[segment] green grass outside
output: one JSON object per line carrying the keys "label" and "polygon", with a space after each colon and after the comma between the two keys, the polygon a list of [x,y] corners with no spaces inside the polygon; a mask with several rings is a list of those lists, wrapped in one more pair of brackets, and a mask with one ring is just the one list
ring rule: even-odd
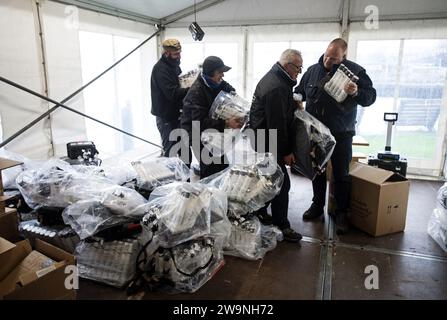
{"label": "green grass outside", "polygon": [[[392,142],[392,151],[397,152],[403,157],[409,158],[428,159],[433,159],[435,156],[436,136],[436,132],[395,132]],[[384,150],[386,142],[386,135],[361,135],[371,144],[367,147],[355,146],[353,149],[354,152],[361,152],[367,155],[376,155],[378,151]]]}

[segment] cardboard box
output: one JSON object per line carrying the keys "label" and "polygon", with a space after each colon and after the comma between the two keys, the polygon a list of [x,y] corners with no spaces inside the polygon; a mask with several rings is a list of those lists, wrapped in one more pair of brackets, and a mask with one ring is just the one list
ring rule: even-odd
{"label": "cardboard box", "polygon": [[19,240],[18,221],[17,212],[15,209],[5,208],[5,201],[9,199],[10,197],[4,195],[4,190],[3,186],[2,173],[3,170],[9,168],[22,164],[22,162],[20,162],[0,157],[0,236],[10,241],[14,242]]}
{"label": "cardboard box", "polygon": [[18,228],[18,217],[16,209],[5,208],[5,212],[3,213],[0,212],[0,237],[12,242],[16,242],[20,240],[20,234]]}
{"label": "cardboard box", "polygon": [[72,255],[43,241],[36,239],[34,251],[27,239],[14,244],[0,237],[0,299],[76,299],[76,290],[65,288],[65,280],[69,274],[65,274],[65,267],[69,265],[75,265],[75,259]]}
{"label": "cardboard box", "polygon": [[399,232],[405,230],[406,216],[410,184],[408,180],[402,176],[393,172],[358,163],[351,163],[350,170],[350,174],[352,178],[351,197],[349,219],[352,224],[358,228],[374,236],[379,236]]}
{"label": "cardboard box", "polygon": [[2,176],[2,170],[6,169],[22,164],[22,162],[20,162],[0,157],[0,214],[5,212],[5,201],[10,197],[4,196],[4,192]]}

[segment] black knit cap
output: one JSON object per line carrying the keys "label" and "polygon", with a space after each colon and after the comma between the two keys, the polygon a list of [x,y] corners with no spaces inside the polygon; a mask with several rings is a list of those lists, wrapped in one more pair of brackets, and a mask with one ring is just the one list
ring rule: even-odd
{"label": "black knit cap", "polygon": [[214,71],[218,70],[219,71],[225,72],[230,71],[231,67],[226,66],[223,61],[219,57],[215,56],[209,56],[204,60],[202,68],[203,68],[203,73],[208,76],[212,78]]}

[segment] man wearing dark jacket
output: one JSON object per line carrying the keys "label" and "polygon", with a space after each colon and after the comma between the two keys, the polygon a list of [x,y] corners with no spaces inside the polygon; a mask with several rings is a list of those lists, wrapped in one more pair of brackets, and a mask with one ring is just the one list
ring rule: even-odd
{"label": "man wearing dark jacket", "polygon": [[182,108],[182,101],[186,94],[189,88],[180,88],[179,76],[182,72],[180,67],[181,51],[181,46],[178,40],[174,39],[168,39],[163,42],[163,54],[159,61],[153,67],[151,78],[151,90],[152,108],[151,113],[156,116],[156,123],[161,136],[164,155],[167,157],[175,155],[170,155],[170,150],[177,141],[169,141],[169,135],[172,130],[180,128],[180,112]]}
{"label": "man wearing dark jacket", "polygon": [[[284,179],[283,184],[279,193],[271,202],[257,212],[262,222],[268,220],[267,208],[271,203],[272,219],[273,224],[281,229],[285,240],[293,242],[297,242],[301,240],[302,236],[291,228],[288,218],[288,212],[290,181],[285,165],[291,165],[294,161],[294,157],[292,151],[292,125],[296,104],[293,98],[293,88],[297,83],[297,78],[302,69],[302,59],[300,51],[289,49],[282,53],[280,60],[271,69],[260,81],[257,85],[254,94],[250,112],[250,126],[254,131],[263,130],[267,138],[269,129],[277,129],[277,144],[276,142],[277,161],[284,174]],[[265,140],[265,146],[258,145],[261,141],[255,141],[254,146],[256,151],[261,148],[268,152],[274,152],[275,150],[268,150],[271,142]]]}
{"label": "man wearing dark jacket", "polygon": [[[306,110],[328,127],[336,140],[336,145],[331,160],[333,170],[334,186],[336,204],[335,219],[338,234],[343,234],[349,231],[346,214],[349,204],[350,193],[349,164],[352,158],[352,138],[355,134],[355,124],[358,104],[364,107],[369,106],[375,102],[376,93],[371,80],[363,67],[351,61],[346,59],[347,43],[340,37],[330,42],[325,53],[320,58],[317,64],[310,66],[302,78],[295,92],[302,95],[302,100],[306,102]],[[357,83],[349,82],[344,89],[348,96],[343,102],[339,103],[324,90],[324,84],[328,82],[342,63],[356,75],[359,79]],[[303,215],[303,220],[311,220],[323,215],[326,195],[326,175],[316,175],[312,183],[314,195],[312,205]]]}
{"label": "man wearing dark jacket", "polygon": [[[211,153],[207,152],[207,161],[204,161],[202,152],[204,148],[203,144],[199,141],[192,141],[192,139],[200,139],[200,136],[193,136],[193,131],[201,133],[205,130],[210,129],[215,129],[223,133],[225,128],[230,128],[234,129],[241,128],[243,123],[239,119],[231,118],[225,121],[212,119],[208,113],[214,100],[221,90],[228,92],[236,91],[230,84],[223,80],[224,73],[232,69],[225,65],[219,57],[213,56],[209,56],[204,61],[202,66],[203,70],[201,74],[194,82],[184,99],[184,104],[181,122],[182,128],[188,132],[190,141],[189,142],[193,149],[194,153],[200,164],[200,177],[201,179],[223,170],[228,166],[223,156],[219,158],[211,156]],[[200,124],[200,129],[195,127]]]}

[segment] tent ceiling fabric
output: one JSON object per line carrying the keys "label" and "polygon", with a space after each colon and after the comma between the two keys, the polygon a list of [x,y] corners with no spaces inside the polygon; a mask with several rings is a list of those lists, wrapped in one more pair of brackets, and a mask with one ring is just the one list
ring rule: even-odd
{"label": "tent ceiling fabric", "polygon": [[[313,21],[320,19],[323,21],[341,19],[341,7],[344,0],[278,0],[274,1],[268,0],[224,0],[197,13],[197,20],[204,23],[211,22],[215,23],[232,21],[237,22],[244,22],[248,24],[261,20],[272,20],[273,25],[280,20]],[[447,1],[443,0],[350,0],[349,16],[357,21],[361,18],[367,16],[365,9],[372,5],[378,8],[380,16],[398,19],[404,15],[408,15],[414,18],[447,17]],[[110,9],[114,8],[131,13],[161,20],[182,11],[194,5],[194,0],[177,0],[173,1],[159,0],[96,0],[92,1],[78,0],[78,3],[94,4],[106,6]],[[192,21],[192,14],[178,21],[183,24]],[[197,0],[196,3],[208,2],[211,0]],[[62,0],[52,0],[54,1],[65,2]]]}
{"label": "tent ceiling fabric", "polygon": [[[287,20],[293,19],[298,22],[302,19],[308,20],[311,19],[321,19],[322,21],[337,19],[341,19],[341,14],[340,10],[343,0],[320,1],[310,0],[281,0],[277,1],[259,0],[247,0],[243,1],[233,0],[226,0],[220,4],[209,8],[202,11],[197,14],[197,19],[199,22],[236,21],[244,21],[248,23],[251,21],[266,20],[272,20],[273,24],[278,20],[284,19]],[[190,16],[177,22],[187,22],[191,20]]]}
{"label": "tent ceiling fabric", "polygon": [[[184,9],[194,4],[194,0],[177,0],[173,1],[159,0],[128,0],[124,1],[120,0],[95,0],[89,2],[94,2],[105,5],[109,7],[113,7],[130,12],[137,14],[148,16],[154,18],[160,19],[170,15],[174,13]],[[197,0],[196,3],[203,1],[201,0]]]}

